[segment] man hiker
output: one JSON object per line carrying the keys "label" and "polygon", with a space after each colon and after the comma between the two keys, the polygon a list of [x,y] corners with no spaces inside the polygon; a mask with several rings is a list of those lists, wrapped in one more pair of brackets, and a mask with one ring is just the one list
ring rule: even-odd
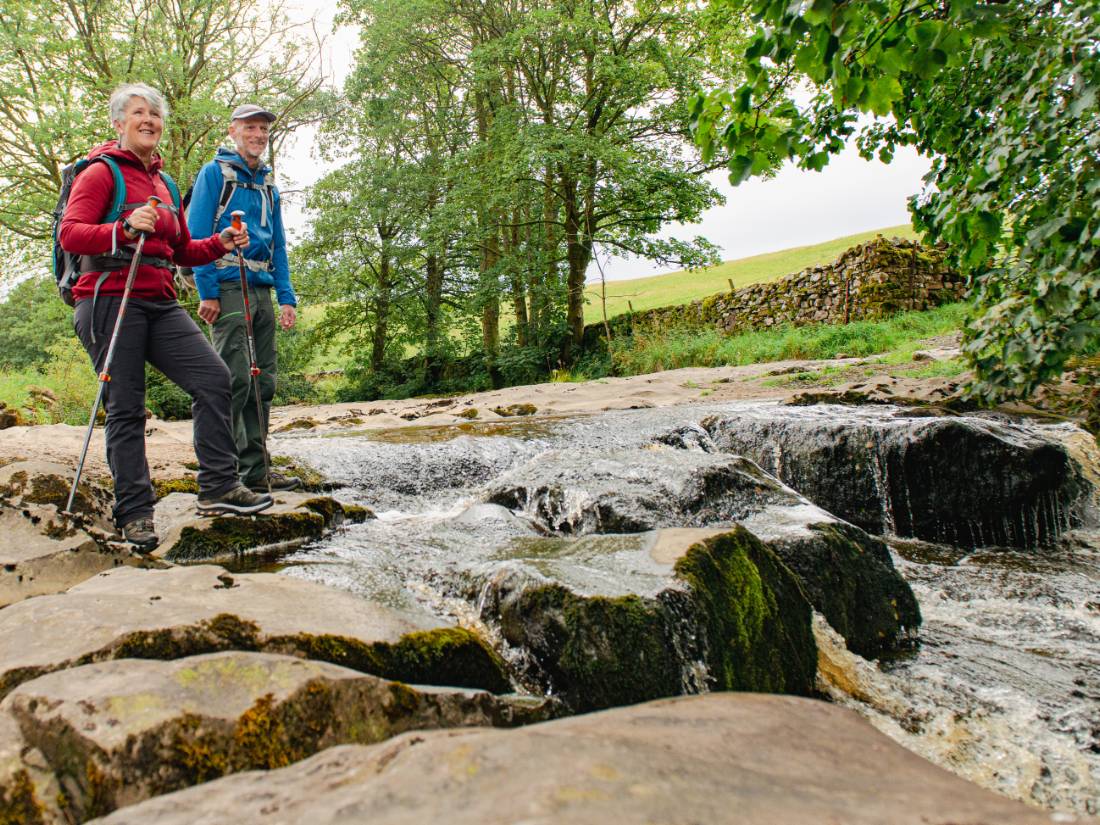
{"label": "man hiker", "polygon": [[[191,194],[188,222],[192,232],[199,231],[203,237],[231,226],[233,213],[243,211],[250,239],[241,261],[233,252],[208,265],[194,268],[194,277],[200,300],[198,316],[213,326],[213,346],[229,368],[232,379],[232,410],[240,480],[253,491],[283,491],[298,488],[300,480],[269,469],[266,453],[267,422],[276,385],[276,320],[271,298],[272,287],[279,305],[278,324],[287,331],[296,323],[296,297],[290,282],[280,195],[272,180],[272,171],[262,160],[269,143],[269,130],[277,116],[256,104],[243,104],[232,112],[228,133],[235,149],[219,148],[214,160],[200,169]],[[258,381],[254,381],[247,337],[244,296],[241,287],[240,267],[243,262],[248,286],[248,306],[251,311]],[[254,393],[258,383],[261,404],[257,404]]]}

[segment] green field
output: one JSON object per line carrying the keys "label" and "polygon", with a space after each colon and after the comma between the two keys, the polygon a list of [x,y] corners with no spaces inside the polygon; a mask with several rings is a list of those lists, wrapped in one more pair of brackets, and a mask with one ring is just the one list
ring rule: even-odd
{"label": "green field", "polygon": [[[738,288],[752,284],[775,280],[812,266],[830,263],[848,248],[872,239],[878,234],[913,239],[917,235],[909,225],[900,225],[856,234],[813,245],[793,248],[725,262],[713,267],[692,271],[685,270],[638,279],[609,281],[607,285],[607,314],[609,318],[628,311],[628,300],[636,311],[685,303],[729,290],[729,279]],[[591,284],[586,289],[585,323],[594,323],[603,319],[599,283]]]}

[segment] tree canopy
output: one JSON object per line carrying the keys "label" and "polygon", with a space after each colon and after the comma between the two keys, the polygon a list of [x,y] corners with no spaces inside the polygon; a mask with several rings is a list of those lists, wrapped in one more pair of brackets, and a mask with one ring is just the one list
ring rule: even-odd
{"label": "tree canopy", "polygon": [[744,51],[746,78],[692,98],[693,130],[706,155],[724,150],[735,185],[790,158],[806,169],[820,170],[854,133],[863,155],[889,161],[898,146],[912,146],[934,160],[924,191],[910,203],[915,221],[931,241],[946,243],[954,262],[967,277],[976,308],[966,327],[964,348],[977,373],[972,392],[986,402],[1030,394],[1040,382],[1060,373],[1070,357],[1100,344],[1100,118],[1096,104],[1100,85],[1100,1],[1091,0],[712,0],[712,8],[727,19],[750,19],[758,28]]}
{"label": "tree canopy", "polygon": [[[318,187],[311,202],[319,212],[306,247],[328,250],[330,268],[357,276],[344,283],[343,300],[359,302],[361,310],[333,306],[326,322],[347,325],[353,316],[389,333],[372,337],[370,362],[380,368],[386,339],[395,358],[411,345],[424,354],[428,365],[457,340],[441,333],[444,324],[482,353],[490,369],[514,370],[511,381],[543,374],[582,340],[585,278],[596,254],[631,254],[687,266],[712,262],[716,250],[702,239],[668,240],[658,233],[669,222],[691,222],[720,198],[702,174],[706,169],[690,140],[686,99],[694,87],[717,78],[716,65],[726,59],[731,32],[702,25],[707,12],[693,3],[622,0],[344,0],[344,21],[361,26],[361,43],[346,91],[349,106],[325,126],[335,154],[353,159]],[[333,198],[341,187],[352,190],[350,198]]]}

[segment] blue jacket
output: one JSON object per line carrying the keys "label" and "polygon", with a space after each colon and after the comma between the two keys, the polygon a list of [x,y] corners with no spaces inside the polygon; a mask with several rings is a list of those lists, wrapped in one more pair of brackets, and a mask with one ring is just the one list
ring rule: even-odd
{"label": "blue jacket", "polygon": [[[256,261],[274,261],[272,271],[247,270],[249,283],[258,286],[274,286],[279,305],[296,305],[296,298],[290,282],[285,236],[281,212],[281,201],[278,190],[274,190],[274,210],[265,218],[263,212],[266,208],[262,191],[237,187],[217,224],[213,225],[225,176],[217,161],[227,161],[235,168],[240,181],[258,183],[271,171],[263,164],[253,172],[238,152],[223,147],[218,150],[215,160],[202,167],[193,188],[187,220],[193,238],[203,238],[221,231],[230,225],[232,211],[244,210],[250,241],[245,254],[246,259]],[[239,281],[239,266],[217,267],[212,264],[193,268],[200,299],[219,299],[221,281]]]}

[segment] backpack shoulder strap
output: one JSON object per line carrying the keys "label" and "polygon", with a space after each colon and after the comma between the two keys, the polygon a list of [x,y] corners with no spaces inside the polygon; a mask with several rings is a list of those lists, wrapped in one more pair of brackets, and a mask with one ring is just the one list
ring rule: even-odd
{"label": "backpack shoulder strap", "polygon": [[176,214],[179,214],[181,209],[181,197],[179,189],[173,178],[166,171],[162,170],[159,173],[166,187],[169,191],[175,210]]}
{"label": "backpack shoulder strap", "polygon": [[229,203],[235,190],[239,184],[239,180],[236,169],[228,162],[219,160],[217,162],[221,170],[223,182],[213,220],[212,233],[217,232],[217,226]]}
{"label": "backpack shoulder strap", "polygon": [[101,161],[107,165],[111,172],[113,181],[113,195],[111,204],[103,220],[104,223],[114,223],[126,208],[126,186],[120,169],[116,161],[108,156],[102,155],[89,162]]}

